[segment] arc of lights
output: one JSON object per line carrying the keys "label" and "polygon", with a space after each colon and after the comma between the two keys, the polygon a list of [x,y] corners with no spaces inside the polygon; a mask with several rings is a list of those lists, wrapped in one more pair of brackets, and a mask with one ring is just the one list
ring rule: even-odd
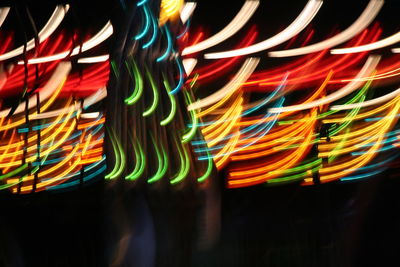
{"label": "arc of lights", "polygon": [[258,0],[249,0],[244,3],[241,9],[230,23],[223,29],[219,32],[209,38],[198,43],[194,45],[187,47],[183,50],[182,55],[186,55],[202,51],[206,49],[216,45],[222,42],[232,36],[242,28],[252,16],[256,10],[259,4]]}
{"label": "arc of lights", "polygon": [[[41,43],[51,35],[55,31],[62,21],[69,9],[69,4],[65,5],[58,5],[55,9],[53,13],[50,18],[42,29],[38,34],[39,44]],[[23,45],[15,49],[4,54],[0,55],[0,62],[20,55],[25,51],[29,51],[35,47],[35,39],[31,39],[26,45],[26,49]]]}
{"label": "arc of lights", "polygon": [[274,57],[287,57],[303,55],[320,51],[333,47],[349,40],[361,32],[370,25],[370,24],[375,18],[381,9],[384,3],[384,0],[371,0],[365,9],[360,16],[352,25],[342,32],[330,38],[320,42],[303,47],[299,48],[269,52],[267,56]]}
{"label": "arc of lights", "polygon": [[399,42],[400,40],[400,32],[397,32],[397,33],[390,36],[384,39],[368,44],[355,47],[343,48],[333,49],[329,52],[332,54],[340,54],[357,53],[374,50],[386,47],[394,44]]}
{"label": "arc of lights", "polygon": [[[82,44],[82,46],[78,46],[73,49],[72,52],[70,50],[59,53],[54,55],[37,58],[33,58],[28,60],[28,64],[37,64],[54,61],[63,59],[68,56],[73,56],[77,55],[82,52],[84,52],[98,45],[110,37],[113,33],[113,27],[110,21],[108,21],[102,29],[94,36],[87,41]],[[19,60],[18,64],[24,64],[24,62]]]}
{"label": "arc of lights", "polygon": [[231,57],[247,55],[253,53],[259,52],[275,46],[280,44],[290,39],[296,35],[300,32],[310,23],[317,13],[322,5],[323,1],[321,0],[309,0],[306,6],[295,20],[284,30],[272,37],[259,43],[244,48],[233,50],[221,52],[205,54],[205,58],[210,59],[214,59]]}

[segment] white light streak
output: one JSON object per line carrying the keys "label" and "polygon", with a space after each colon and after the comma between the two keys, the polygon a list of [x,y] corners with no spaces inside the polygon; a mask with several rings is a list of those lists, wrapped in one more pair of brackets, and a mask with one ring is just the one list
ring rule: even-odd
{"label": "white light streak", "polygon": [[330,109],[333,110],[345,110],[357,108],[366,107],[383,103],[388,101],[400,95],[400,88],[390,93],[380,97],[366,101],[359,103],[350,104],[346,105],[336,105],[331,107]]}
{"label": "white light streak", "polygon": [[83,119],[94,119],[100,117],[100,112],[92,112],[90,113],[83,113],[79,116]]}
{"label": "white light streak", "polygon": [[252,16],[256,10],[259,4],[258,0],[249,0],[244,3],[241,9],[230,23],[226,27],[216,34],[209,38],[192,46],[187,47],[183,50],[182,55],[186,55],[198,52],[219,44],[233,35],[243,27]]}
{"label": "white light streak", "polygon": [[82,58],[78,59],[77,63],[87,64],[94,63],[104,62],[108,60],[109,59],[109,55],[100,55],[102,56],[90,57]]}
{"label": "white light streak", "polygon": [[0,8],[0,27],[1,27],[5,20],[10,10],[10,7],[2,7],[4,8]]}
{"label": "white light streak", "polygon": [[268,39],[256,44],[247,47],[228,51],[206,54],[204,58],[211,59],[216,59],[247,55],[253,53],[259,52],[270,48],[285,42],[293,37],[303,30],[311,21],[315,16],[320,8],[323,2],[322,0],[309,0],[307,4],[300,14],[286,29],[274,36]]}
{"label": "white light streak", "polygon": [[342,32],[330,38],[320,42],[307,46],[299,48],[286,50],[268,52],[269,57],[286,57],[303,55],[316,52],[321,51],[325,49],[330,48],[345,42],[349,40],[369,26],[370,24],[375,18],[379,12],[383,5],[384,1],[382,0],[371,0],[368,5],[360,16],[352,25]]}
{"label": "white light streak", "polygon": [[196,7],[197,3],[195,2],[186,2],[180,12],[180,17],[183,24],[185,24],[188,19],[190,18],[194,11]]}
{"label": "white light streak", "polygon": [[188,59],[183,59],[182,62],[183,65],[185,70],[186,75],[189,76],[193,70],[197,63],[197,59],[193,58],[186,58]]}
{"label": "white light streak", "polygon": [[[107,23],[97,34],[87,41],[80,46],[75,47],[72,51],[67,51],[59,53],[54,55],[43,57],[30,59],[28,60],[28,64],[36,64],[54,61],[58,60],[63,59],[69,55],[74,56],[80,53],[80,52],[84,52],[96,46],[104,41],[108,38],[113,34],[113,27],[110,21],[107,22]],[[22,60],[17,64],[24,64]]]}

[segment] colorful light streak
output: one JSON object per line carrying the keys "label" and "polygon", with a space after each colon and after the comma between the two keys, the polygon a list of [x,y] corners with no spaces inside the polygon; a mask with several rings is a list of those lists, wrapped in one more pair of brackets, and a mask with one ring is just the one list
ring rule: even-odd
{"label": "colorful light streak", "polygon": [[[205,60],[199,60],[200,52],[223,42],[237,33],[250,19],[259,6],[260,1],[246,1],[237,15],[224,29],[209,38],[201,31],[191,32],[189,21],[197,3],[185,3],[180,0],[162,0],[159,20],[148,0],[136,3],[142,20],[129,34],[123,51],[130,51],[121,62],[114,58],[109,62],[111,53],[81,57],[81,53],[98,46],[113,34],[113,27],[110,21],[95,35],[76,47],[64,33],[53,35],[68,11],[69,5],[58,6],[45,26],[39,33],[39,44],[32,39],[23,47],[12,48],[12,37],[6,37],[0,49],[0,60],[7,60],[39,46],[41,53],[25,54],[27,61],[1,69],[0,94],[2,98],[22,96],[16,104],[2,105],[0,113],[0,189],[9,189],[14,193],[30,193],[46,190],[62,190],[80,185],[97,177],[109,180],[124,179],[135,184],[141,178],[148,187],[167,181],[172,185],[186,186],[192,180],[203,183],[213,177],[213,169],[226,170],[228,188],[251,186],[258,184],[274,185],[292,183],[307,185],[337,181],[350,181],[368,178],[385,170],[396,157],[397,150],[400,146],[398,124],[400,104],[400,89],[392,90],[385,86],[398,82],[400,66],[396,55],[370,56],[370,51],[389,46],[399,41],[399,33],[377,41],[383,30],[375,24],[370,26],[382,8],[384,0],[371,0],[357,20],[342,32],[314,44],[308,44],[314,36],[314,28],[301,33],[313,19],[322,5],[322,0],[309,0],[305,8],[285,30],[270,38],[254,45],[258,33],[253,26],[234,50],[205,54]],[[270,57],[305,56],[271,69],[255,70],[263,65],[259,62],[272,59],[243,57],[250,54],[269,49],[288,41],[283,50],[268,52]],[[205,84],[230,76],[235,65],[243,62],[241,68],[221,89],[204,91]],[[98,103],[105,99],[108,104],[107,90],[121,99],[113,100],[123,110],[115,116],[110,108],[104,112]],[[107,127],[111,150],[106,158],[104,150],[104,123],[111,125]],[[106,89],[111,68],[118,86]],[[84,70],[79,73],[69,61],[72,56],[78,56],[77,62]],[[0,13],[0,26],[7,17],[9,8],[1,8]],[[380,154],[391,153],[391,157],[380,162]],[[208,59],[227,58],[209,64]],[[346,42],[345,48],[330,49]],[[177,47],[185,42],[191,44],[184,47]],[[117,87],[126,81],[127,87]],[[300,47],[291,49],[297,43]]]}

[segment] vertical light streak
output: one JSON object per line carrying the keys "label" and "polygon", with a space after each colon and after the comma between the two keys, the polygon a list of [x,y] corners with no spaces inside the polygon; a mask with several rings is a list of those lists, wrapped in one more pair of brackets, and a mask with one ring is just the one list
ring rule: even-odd
{"label": "vertical light streak", "polygon": [[201,183],[202,182],[203,182],[208,179],[212,172],[213,166],[213,159],[210,155],[208,151],[207,152],[208,160],[207,164],[207,168],[204,174],[197,179],[197,181]]}
{"label": "vertical light streak", "polygon": [[[133,60],[132,59],[133,67],[133,73],[135,81],[135,87],[133,92],[131,96],[130,96],[124,100],[126,104],[131,105],[132,105],[138,101],[142,95],[143,93],[143,79],[141,75],[138,67],[135,61]],[[130,69],[127,63],[126,64],[127,68]]]}
{"label": "vertical light streak", "polygon": [[160,150],[152,134],[151,137],[158,161],[158,168],[155,174],[150,178],[149,178],[147,182],[149,183],[153,183],[161,179],[166,173],[168,166],[168,157],[162,144],[160,144],[160,145],[162,152],[160,152]]}
{"label": "vertical light streak", "polygon": [[113,129],[110,130],[112,131],[109,131],[115,157],[115,163],[114,167],[110,173],[105,176],[105,179],[113,179],[119,177],[125,169],[126,160],[125,156],[124,151]]}
{"label": "vertical light streak", "polygon": [[143,9],[145,16],[145,22],[142,31],[135,36],[134,39],[137,40],[142,39],[147,33],[149,29],[150,25],[150,17],[148,9],[146,5],[145,6],[144,4]]}
{"label": "vertical light streak", "polygon": [[176,113],[176,103],[175,96],[171,94],[170,95],[171,90],[170,86],[166,78],[165,80],[165,77],[163,82],[166,90],[167,91],[171,106],[170,112],[168,116],[159,123],[161,124],[159,125],[164,126],[170,123],[174,117]]}
{"label": "vertical light streak", "polygon": [[143,112],[143,117],[146,117],[152,114],[155,110],[158,104],[159,100],[158,89],[155,83],[151,74],[147,68],[146,70],[146,74],[151,86],[153,94],[153,101],[151,105],[148,109]]}
{"label": "vertical light streak", "polygon": [[125,179],[131,180],[135,180],[139,178],[143,173],[145,169],[146,163],[146,158],[144,152],[140,143],[138,140],[134,140],[131,136],[132,144],[134,149],[135,157],[135,165],[134,169],[130,174],[125,177]]}
{"label": "vertical light streak", "polygon": [[182,64],[178,57],[175,57],[175,61],[178,67],[179,75],[179,79],[178,83],[174,89],[170,92],[170,94],[174,94],[178,92],[183,85],[184,81],[184,77],[183,68]]}
{"label": "vertical light streak", "polygon": [[[197,127],[198,121],[195,110],[191,110],[190,112],[191,122],[191,126],[188,132],[183,135],[182,138],[182,143],[187,143],[191,141],[195,135],[197,131]],[[186,91],[184,91],[186,100],[189,105],[192,103],[192,99],[190,95],[191,94]]]}
{"label": "vertical light streak", "polygon": [[143,49],[145,49],[151,46],[155,41],[157,37],[158,29],[158,27],[157,20],[155,19],[153,14],[151,14],[151,19],[153,27],[153,33],[151,38],[147,43],[142,46]]}
{"label": "vertical light streak", "polygon": [[[180,168],[178,172],[172,179],[170,182],[171,184],[175,184],[180,182],[188,175],[190,168],[190,164],[189,157],[185,148],[185,147],[180,144],[176,141],[176,147],[177,145],[180,161]],[[183,153],[182,151],[183,149]]]}
{"label": "vertical light streak", "polygon": [[164,31],[167,37],[167,46],[166,50],[163,55],[162,55],[155,60],[158,62],[160,62],[165,60],[171,54],[172,50],[172,39],[171,34],[167,26],[163,26]]}

